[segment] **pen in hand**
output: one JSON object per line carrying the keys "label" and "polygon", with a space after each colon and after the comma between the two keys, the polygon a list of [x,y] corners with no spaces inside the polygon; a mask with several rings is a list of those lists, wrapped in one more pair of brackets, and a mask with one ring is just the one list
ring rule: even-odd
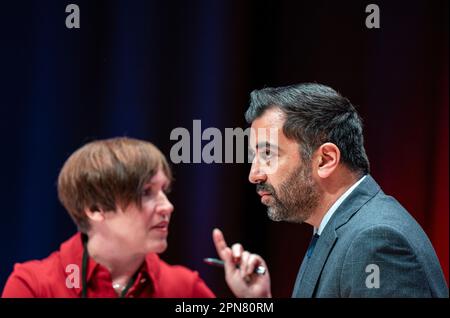
{"label": "pen in hand", "polygon": [[[204,261],[206,264],[220,267],[224,267],[224,261],[214,258],[205,258]],[[260,275],[264,275],[266,272],[266,268],[262,266],[257,266],[254,271],[254,273]],[[239,268],[239,265],[236,266]]]}

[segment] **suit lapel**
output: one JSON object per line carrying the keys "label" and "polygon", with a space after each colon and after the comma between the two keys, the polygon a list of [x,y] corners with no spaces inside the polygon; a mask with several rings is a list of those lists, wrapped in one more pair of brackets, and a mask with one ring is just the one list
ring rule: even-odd
{"label": "suit lapel", "polygon": [[294,287],[293,292],[291,297],[296,298],[294,297],[299,297],[298,295],[300,292],[299,287],[300,289],[300,283],[301,281],[309,259],[305,256],[303,259],[302,263],[298,272]]}
{"label": "suit lapel", "polygon": [[313,253],[309,260],[305,255],[304,261],[301,266],[294,291],[294,297],[308,298],[312,297],[319,277],[330,252],[334,245],[337,238],[336,234],[334,230],[324,231],[318,240]]}

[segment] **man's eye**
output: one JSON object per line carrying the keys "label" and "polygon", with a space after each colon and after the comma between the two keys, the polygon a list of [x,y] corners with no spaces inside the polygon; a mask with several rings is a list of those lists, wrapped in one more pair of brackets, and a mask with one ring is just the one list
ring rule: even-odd
{"label": "man's eye", "polygon": [[262,158],[266,160],[271,158],[272,154],[272,153],[270,149],[266,149],[262,154]]}

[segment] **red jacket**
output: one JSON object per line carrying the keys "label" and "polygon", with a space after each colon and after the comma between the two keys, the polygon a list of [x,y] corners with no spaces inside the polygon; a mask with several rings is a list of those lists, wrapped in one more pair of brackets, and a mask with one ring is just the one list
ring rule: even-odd
{"label": "red jacket", "polygon": [[[19,297],[24,298],[37,297],[41,298],[50,297],[76,298],[81,297],[82,287],[82,266],[83,246],[80,232],[61,244],[60,250],[53,253],[45,259],[29,261],[22,264],[15,264],[13,272],[8,279],[1,297]],[[138,272],[135,282],[129,289],[125,297],[145,298],[150,297],[194,298],[214,297],[214,295],[199,276],[198,273],[181,266],[170,266],[153,253],[148,253],[144,263]],[[112,286],[112,281],[109,271],[89,257],[86,275],[87,297],[118,297]]]}

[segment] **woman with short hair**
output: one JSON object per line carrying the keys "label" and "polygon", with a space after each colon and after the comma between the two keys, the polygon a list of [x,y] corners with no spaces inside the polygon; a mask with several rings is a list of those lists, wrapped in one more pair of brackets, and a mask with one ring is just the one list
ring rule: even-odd
{"label": "woman with short hair", "polygon": [[60,200],[78,227],[79,232],[62,244],[59,250],[42,260],[29,261],[22,264],[16,264],[4,288],[2,297],[127,297],[131,298],[158,297],[215,297],[197,273],[181,266],[171,266],[159,258],[157,254],[164,252],[167,247],[168,228],[173,208],[166,195],[172,180],[171,170],[163,154],[151,143],[129,138],[114,138],[92,142],[83,146],[70,156],[63,166],[58,179],[58,194]]}

